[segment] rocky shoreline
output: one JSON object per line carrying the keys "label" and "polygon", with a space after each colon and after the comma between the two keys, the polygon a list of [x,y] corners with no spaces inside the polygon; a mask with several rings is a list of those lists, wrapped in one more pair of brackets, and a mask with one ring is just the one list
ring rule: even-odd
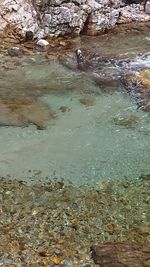
{"label": "rocky shoreline", "polygon": [[0,34],[12,32],[21,39],[25,37],[26,32],[31,31],[35,38],[51,37],[55,37],[67,35],[76,36],[82,33],[89,35],[96,35],[104,33],[113,28],[117,25],[135,22],[143,22],[150,21],[150,1],[137,1],[107,0],[103,1],[99,0],[72,0],[68,1],[58,0],[46,1],[40,0],[31,0],[27,1],[23,0],[4,0],[0,7]]}

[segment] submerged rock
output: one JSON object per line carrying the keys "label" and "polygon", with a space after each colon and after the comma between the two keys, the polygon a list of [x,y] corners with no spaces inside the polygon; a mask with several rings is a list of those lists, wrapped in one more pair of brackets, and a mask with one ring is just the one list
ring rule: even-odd
{"label": "submerged rock", "polygon": [[117,118],[117,117],[113,119],[113,123],[116,125],[121,126],[128,128],[133,128],[137,125],[138,121],[136,116],[132,115],[126,118],[121,118],[123,117],[119,118],[121,117]]}
{"label": "submerged rock", "polygon": [[68,111],[71,111],[69,110],[71,109],[66,106],[62,106],[58,109],[63,113],[64,113]]}
{"label": "submerged rock", "polygon": [[8,49],[8,54],[12,57],[16,57],[24,55],[23,54],[23,50],[21,48],[17,47],[12,47]]}
{"label": "submerged rock", "polygon": [[150,174],[141,174],[139,178],[139,179],[144,180],[148,180],[146,181],[150,180]]}
{"label": "submerged rock", "polygon": [[80,103],[86,106],[91,106],[95,105],[96,98],[94,96],[88,95],[86,95],[80,99]]}
{"label": "submerged rock", "polygon": [[102,91],[108,92],[112,92],[116,90],[117,90],[117,89],[120,84],[120,78],[118,77],[119,78],[115,77],[105,77],[107,76],[103,77],[99,76],[100,77],[94,77],[94,82],[95,80],[96,85],[101,86],[99,87],[103,90]]}
{"label": "submerged rock", "polygon": [[150,262],[149,261],[150,246],[147,244],[148,245],[144,245],[133,243],[107,243],[109,244],[105,244],[94,246],[93,245],[91,249],[92,251],[92,256],[94,260],[95,263],[100,265],[102,267],[148,267]]}
{"label": "submerged rock", "polygon": [[0,126],[12,126],[23,127],[28,126],[32,124],[36,125],[37,129],[44,129],[47,127],[48,123],[50,120],[55,118],[55,114],[46,103],[42,102],[42,101],[27,97],[12,97],[14,98],[9,98],[4,100],[0,100]]}

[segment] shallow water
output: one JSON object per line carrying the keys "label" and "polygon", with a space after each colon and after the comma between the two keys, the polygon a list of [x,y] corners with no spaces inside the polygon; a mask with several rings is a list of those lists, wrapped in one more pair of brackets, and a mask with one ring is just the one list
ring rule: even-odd
{"label": "shallow water", "polygon": [[[19,68],[5,72],[0,76],[0,93],[1,97],[16,96],[32,96],[37,97],[49,104],[52,109],[56,112],[57,118],[51,121],[46,130],[38,131],[34,125],[25,128],[15,127],[0,127],[0,145],[1,149],[0,158],[0,169],[2,177],[8,175],[17,179],[36,182],[40,180],[46,181],[52,178],[62,178],[66,181],[70,181],[77,185],[86,183],[93,184],[97,184],[101,178],[121,178],[125,176],[133,178],[137,178],[142,174],[146,174],[150,173],[150,149],[149,145],[150,139],[150,114],[138,109],[136,103],[119,83],[116,88],[103,88],[95,84],[90,76],[74,69],[68,68],[64,66],[56,60],[51,61],[38,57],[34,57],[30,64],[25,60]],[[129,58],[134,58],[141,53],[145,53],[149,52],[149,42],[146,38],[146,33],[140,35],[133,34],[128,37],[116,35],[109,40],[107,36],[99,37],[83,37],[80,41],[81,47],[85,46],[96,52],[101,52],[105,55],[128,59]],[[119,73],[118,68],[104,66],[100,69],[109,75],[114,75],[119,78]],[[80,99],[87,95],[94,96],[94,105],[90,106],[86,106],[80,103]],[[66,112],[61,112],[60,107],[67,107]]]}

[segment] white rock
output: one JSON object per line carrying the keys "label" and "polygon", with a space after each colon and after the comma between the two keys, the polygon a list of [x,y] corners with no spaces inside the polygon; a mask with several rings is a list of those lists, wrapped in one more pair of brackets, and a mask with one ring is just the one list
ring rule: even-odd
{"label": "white rock", "polygon": [[37,43],[37,45],[42,47],[50,45],[49,44],[49,42],[43,39],[40,39]]}
{"label": "white rock", "polygon": [[149,37],[145,37],[146,40],[150,41],[150,35]]}

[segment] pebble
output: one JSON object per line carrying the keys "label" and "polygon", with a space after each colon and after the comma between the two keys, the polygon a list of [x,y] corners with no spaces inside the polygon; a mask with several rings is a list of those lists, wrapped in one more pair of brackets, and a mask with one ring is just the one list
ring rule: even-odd
{"label": "pebble", "polygon": [[49,45],[49,42],[45,41],[47,40],[41,39],[37,42],[38,47],[39,46],[44,47]]}

